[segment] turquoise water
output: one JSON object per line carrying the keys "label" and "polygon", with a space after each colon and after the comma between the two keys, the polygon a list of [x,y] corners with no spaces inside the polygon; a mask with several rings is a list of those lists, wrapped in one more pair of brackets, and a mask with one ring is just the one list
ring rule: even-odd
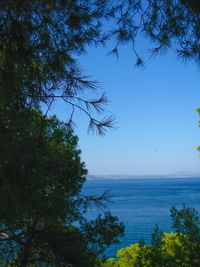
{"label": "turquoise water", "polygon": [[[107,207],[112,213],[114,215],[118,216],[119,220],[123,222],[125,226],[125,235],[121,240],[120,244],[114,245],[107,250],[107,256],[112,257],[116,255],[117,250],[130,244],[136,242],[142,238],[145,242],[150,243],[152,231],[157,223],[161,229],[166,232],[172,232],[170,214],[170,209],[173,205],[180,209],[185,204],[191,207],[195,207],[200,215],[200,178],[163,178],[161,179],[112,179],[90,180],[86,182],[83,190],[84,194],[91,195],[98,195],[104,192],[105,190],[110,189],[111,202],[107,202]],[[94,217],[101,211],[93,207],[91,207],[88,214],[89,219]]]}

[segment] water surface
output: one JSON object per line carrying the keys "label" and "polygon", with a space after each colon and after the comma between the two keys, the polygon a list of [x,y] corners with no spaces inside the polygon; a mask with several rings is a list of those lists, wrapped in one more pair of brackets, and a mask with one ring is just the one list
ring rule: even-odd
{"label": "water surface", "polygon": [[[114,256],[119,248],[124,247],[132,243],[136,242],[142,238],[145,242],[150,243],[152,231],[157,223],[161,229],[166,232],[172,231],[170,215],[170,209],[173,205],[180,209],[184,204],[191,207],[195,207],[199,213],[200,211],[200,178],[164,178],[160,179],[111,179],[87,180],[83,189],[84,194],[91,195],[98,195],[104,192],[105,190],[110,189],[110,193],[112,202],[106,204],[108,208],[112,213],[112,214],[118,216],[119,220],[123,222],[125,226],[125,235],[121,240],[120,244],[114,245],[107,251],[107,256]],[[99,211],[94,208],[90,208],[88,215],[89,218],[94,218]]]}

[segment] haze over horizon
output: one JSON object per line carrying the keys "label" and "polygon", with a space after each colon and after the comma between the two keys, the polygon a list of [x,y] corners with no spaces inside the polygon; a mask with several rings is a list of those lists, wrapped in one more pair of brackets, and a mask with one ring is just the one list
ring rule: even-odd
{"label": "haze over horizon", "polygon": [[132,179],[139,178],[200,178],[200,174],[198,173],[170,173],[166,174],[105,174],[101,175],[89,174],[87,175],[87,179],[99,179],[103,178],[107,179],[127,179],[125,178],[129,179],[134,178]]}

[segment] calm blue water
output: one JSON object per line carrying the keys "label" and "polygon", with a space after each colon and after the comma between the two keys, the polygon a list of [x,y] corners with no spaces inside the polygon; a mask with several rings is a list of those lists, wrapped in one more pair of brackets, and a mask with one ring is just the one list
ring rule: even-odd
{"label": "calm blue water", "polygon": [[[114,245],[107,250],[107,256],[114,257],[117,251],[117,250],[130,244],[136,242],[142,238],[149,244],[151,239],[151,234],[156,224],[158,224],[161,229],[166,232],[171,232],[170,207],[175,206],[180,209],[184,203],[185,204],[191,207],[195,207],[200,215],[200,178],[171,178],[169,179],[163,178],[161,179],[114,179],[90,180],[86,182],[84,188],[83,187],[84,194],[91,195],[98,195],[110,188],[110,193],[112,202],[107,204],[108,207],[112,214],[118,216],[119,220],[123,222],[125,226],[125,235],[121,240],[120,244]],[[89,210],[88,217],[91,218],[95,217],[100,211],[93,207]]]}

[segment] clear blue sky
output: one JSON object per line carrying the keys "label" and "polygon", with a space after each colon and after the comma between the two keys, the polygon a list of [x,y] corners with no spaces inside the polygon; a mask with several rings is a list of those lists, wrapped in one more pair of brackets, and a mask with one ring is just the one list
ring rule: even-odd
{"label": "clear blue sky", "polygon": [[[114,113],[117,117],[117,124],[119,129],[115,131],[110,130],[104,137],[87,134],[87,124],[84,115],[78,114],[76,120],[78,127],[75,132],[79,137],[79,146],[82,151],[82,158],[85,162],[90,174],[104,175],[109,174],[125,174],[129,175],[158,174],[187,174],[196,175],[200,174],[200,160],[196,148],[200,143],[200,130],[198,126],[199,117],[195,109],[200,106],[200,70],[192,63],[185,64],[172,53],[168,53],[149,60],[149,54],[144,51],[148,48],[150,48],[151,44],[141,39],[138,44],[139,50],[141,51],[147,67],[141,71],[134,68],[134,56],[131,50],[127,47],[121,47],[118,59],[113,56],[106,56],[109,48],[90,48],[87,55],[80,59],[80,64],[86,73],[90,75],[94,79],[100,81],[102,87],[106,93],[110,102],[106,107],[108,115]],[[66,108],[60,104],[55,106],[52,112],[57,114],[60,119],[66,120]]]}

